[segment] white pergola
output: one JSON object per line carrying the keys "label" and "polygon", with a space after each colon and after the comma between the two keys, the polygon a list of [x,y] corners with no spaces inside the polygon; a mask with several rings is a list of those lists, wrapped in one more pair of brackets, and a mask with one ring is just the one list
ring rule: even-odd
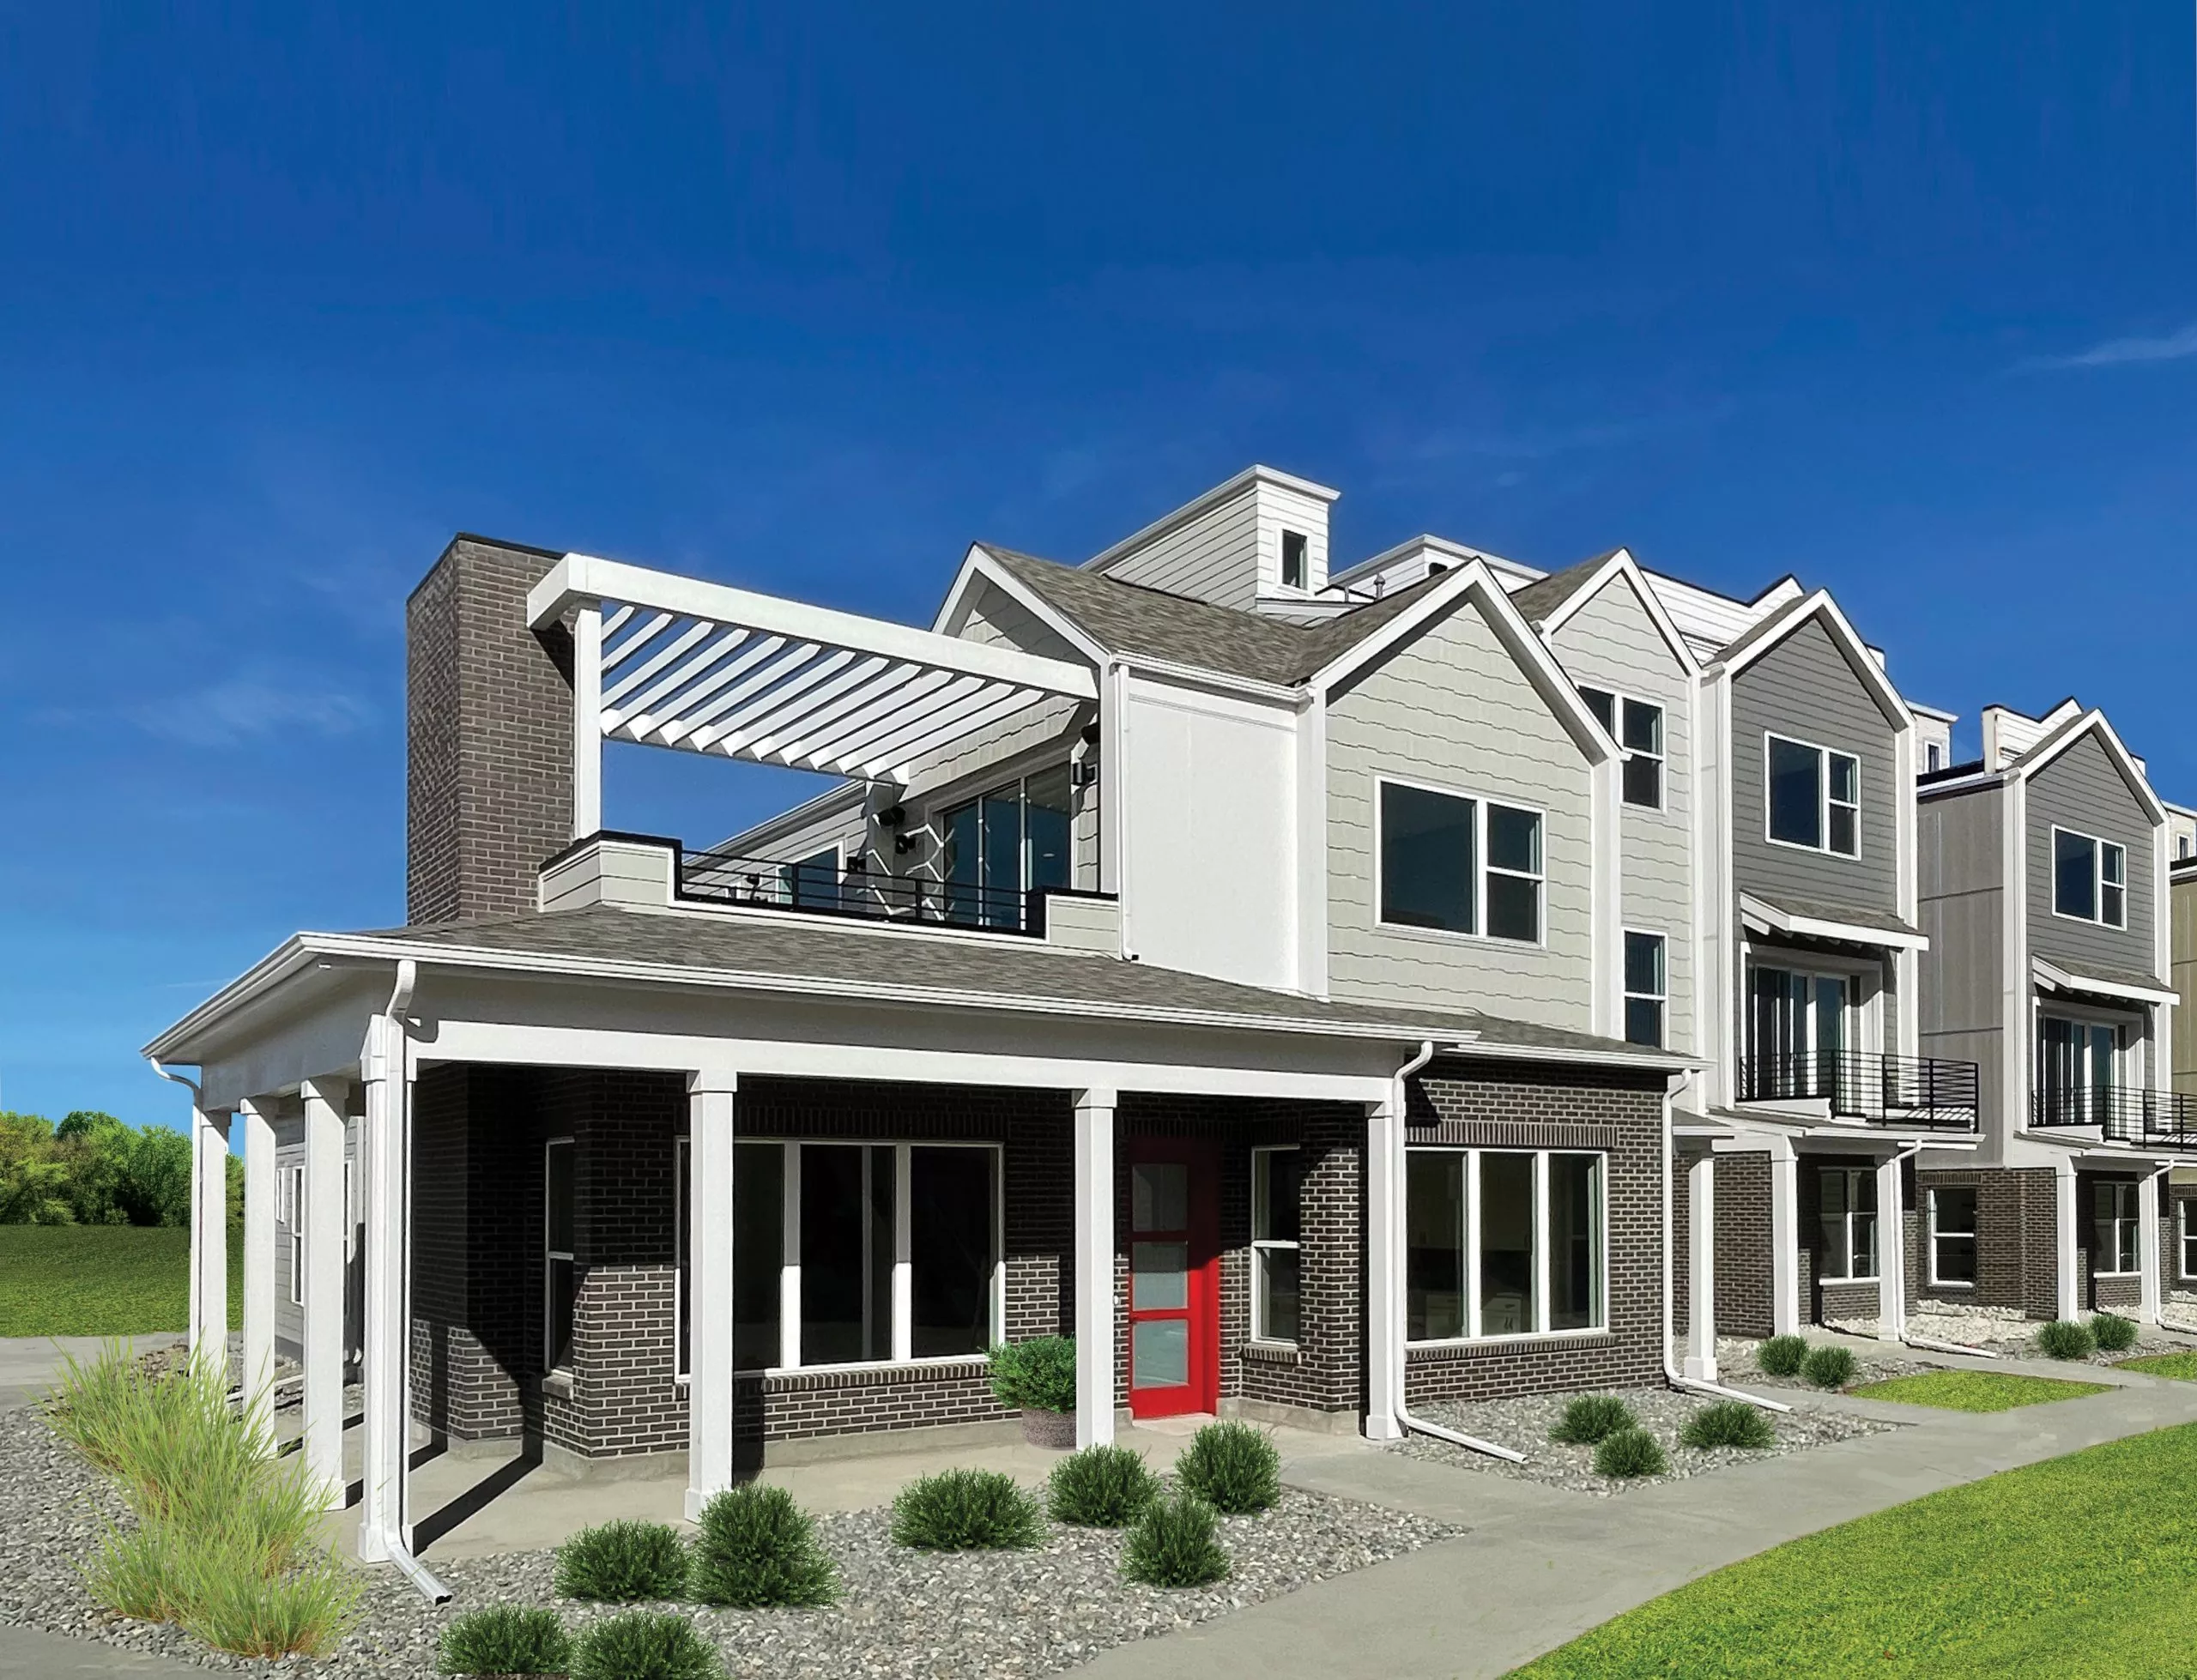
{"label": "white pergola", "polygon": [[529,595],[529,620],[537,631],[573,613],[574,839],[601,829],[601,743],[609,739],[904,785],[914,764],[954,739],[1057,698],[1095,702],[1098,681],[1088,667],[592,556],[567,553]]}

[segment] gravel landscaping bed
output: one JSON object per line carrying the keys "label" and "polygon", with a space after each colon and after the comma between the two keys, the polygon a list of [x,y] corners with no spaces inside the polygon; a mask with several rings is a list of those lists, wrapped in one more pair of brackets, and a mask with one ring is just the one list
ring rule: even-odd
{"label": "gravel landscaping bed", "polygon": [[[1208,1588],[1171,1592],[1129,1585],[1118,1578],[1121,1534],[1050,1526],[1044,1545],[1027,1552],[917,1554],[890,1544],[887,1514],[877,1510],[820,1516],[818,1533],[842,1574],[842,1603],[823,1611],[695,1611],[696,1622],[717,1641],[732,1676],[890,1680],[1052,1674],[1086,1661],[1107,1647],[1204,1621],[1449,1538],[1462,1530],[1407,1514],[1286,1488],[1280,1504],[1261,1517],[1223,1519],[1220,1536],[1235,1564],[1230,1578]],[[440,1632],[453,1616],[497,1603],[556,1604],[573,1629],[612,1609],[553,1599],[551,1553],[535,1552],[433,1565],[456,1597],[438,1611],[389,1571],[372,1573],[362,1624],[330,1659],[267,1663],[210,1653],[173,1628],[124,1621],[94,1606],[76,1570],[107,1520],[123,1516],[120,1501],[29,1409],[0,1414],[0,1622],[80,1636],[235,1672],[349,1679],[433,1675]]]}
{"label": "gravel landscaping bed", "polygon": [[1788,1454],[1898,1427],[1825,1407],[1767,1414],[1777,1439],[1773,1447],[1758,1451],[1733,1448],[1694,1449],[1679,1444],[1680,1429],[1692,1414],[1714,1402],[1713,1398],[1661,1388],[1609,1390],[1618,1395],[1667,1451],[1670,1468],[1664,1476],[1624,1478],[1601,1478],[1593,1470],[1594,1448],[1553,1442],[1547,1436],[1575,1394],[1544,1394],[1470,1403],[1436,1403],[1417,1409],[1427,1420],[1525,1453],[1526,1462],[1516,1464],[1423,1435],[1409,1435],[1395,1451],[1492,1473],[1604,1496],[1714,1472],[1737,1464]]}
{"label": "gravel landscaping bed", "polygon": [[[1719,1338],[1716,1350],[1722,1382],[1744,1389],[1797,1391],[1832,1399],[1837,1391],[1825,1391],[1798,1376],[1779,1377],[1760,1371],[1755,1359],[1761,1343],[1754,1339]],[[1946,1369],[1944,1365],[1899,1344],[1885,1344],[1879,1346],[1852,1348],[1858,1366],[1854,1385]]]}
{"label": "gravel landscaping bed", "polygon": [[[2043,1358],[2035,1342],[2041,1323],[2012,1309],[1983,1308],[1964,1311],[1931,1310],[1911,1312],[1907,1324],[1910,1333],[1933,1340],[1974,1347],[2006,1357]],[[2139,1321],[2134,1346],[2115,1353],[2095,1353],[2086,1360],[2055,1363],[2108,1366],[2142,1355],[2197,1351],[2197,1330],[2176,1326],[2164,1329]],[[1839,1326],[1855,1335],[1873,1335],[1876,1326],[1873,1320]]]}

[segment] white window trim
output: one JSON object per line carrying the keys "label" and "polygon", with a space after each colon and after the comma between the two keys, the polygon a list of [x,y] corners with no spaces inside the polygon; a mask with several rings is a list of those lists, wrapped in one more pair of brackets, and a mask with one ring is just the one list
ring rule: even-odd
{"label": "white window trim", "polygon": [[[1668,809],[1669,752],[1668,730],[1671,709],[1666,703],[1597,682],[1577,684],[1583,698],[1589,692],[1610,695],[1613,704],[1611,733],[1619,746],[1621,764],[1637,758],[1654,760],[1660,766],[1657,780],[1658,798],[1651,804],[1632,801],[1623,795],[1620,777],[1620,804],[1630,808],[1662,813]],[[1656,752],[1630,748],[1625,744],[1625,709],[1631,704],[1654,710],[1658,714],[1659,734],[1663,741],[1662,750]]]}
{"label": "white window trim", "polygon": [[[1276,563],[1274,586],[1277,594],[1292,598],[1308,598],[1310,595],[1310,532],[1296,532],[1284,526],[1279,529],[1274,553]],[[1287,537],[1297,535],[1302,543],[1304,577],[1292,583],[1287,577]]]}
{"label": "white window trim", "polygon": [[2192,1217],[2193,1207],[2197,1207],[2197,1201],[2183,1198],[2176,1203],[2177,1234],[2180,1246],[2178,1275],[2185,1278],[2197,1278],[2197,1266],[2193,1266],[2192,1242],[2197,1241],[2197,1219]]}
{"label": "white window trim", "polygon": [[[1875,1221],[1877,1269],[1865,1274],[1825,1272],[1816,1280],[1823,1284],[1863,1284],[1881,1282],[1881,1263],[1884,1244],[1884,1211],[1881,1206],[1867,1217]],[[1874,1168],[1869,1167],[1829,1166],[1818,1168],[1819,1226],[1821,1223],[1821,1175],[1836,1171],[1874,1183]],[[1855,1213],[1850,1189],[1843,1219],[1843,1263],[1850,1269],[1855,1248],[1854,1231]]]}
{"label": "white window trim", "polygon": [[[2115,1260],[2120,1259],[2121,1228],[2127,1227],[2127,1246],[2134,1263],[2128,1267],[2092,1271],[2093,1278],[2115,1278],[2141,1276],[2140,1203],[2137,1185],[2127,1181],[2102,1181],[2093,1187],[2091,1218],[2094,1239],[2101,1224],[2110,1224],[2113,1229]],[[2122,1191],[2127,1194],[2130,1211],[2125,1215],[2117,1212],[2102,1220],[2096,1212],[2096,1192],[2098,1187],[2110,1189],[2117,1210]]]}
{"label": "white window trim", "polygon": [[287,1214],[278,1208],[278,1222],[285,1226],[290,1257],[288,1286],[289,1305],[302,1307],[304,1301],[304,1272],[306,1250],[302,1229],[305,1169],[301,1165],[283,1168],[278,1184],[281,1187],[277,1194],[287,1198]]}
{"label": "white window trim", "polygon": [[[2050,912],[2055,918],[2126,932],[2131,892],[2127,867],[2128,848],[2122,844],[2055,824],[2052,825],[2046,866],[2050,872]],[[2092,849],[2091,881],[2096,916],[2082,916],[2063,911],[2059,908],[2057,855],[2059,838],[2063,833],[2089,843]],[[2104,855],[2109,847],[2122,854],[2121,880],[2116,884],[2121,893],[2121,918],[2117,922],[2107,920],[2104,914],[2106,879],[2103,870]]]}
{"label": "white window trim", "polygon": [[1928,1281],[1933,1288],[1952,1290],[1972,1290],[1976,1287],[1976,1279],[1948,1279],[1940,1276],[1937,1244],[1940,1233],[1938,1198],[1943,1189],[1967,1190],[1975,1199],[1970,1230],[1943,1232],[1946,1236],[1964,1236],[1978,1243],[1977,1263],[1979,1273],[1981,1267],[1980,1238],[1975,1225],[1980,1224],[1980,1194],[1975,1186],[1932,1187],[1928,1193]]}
{"label": "white window trim", "polygon": [[[1302,1240],[1252,1236],[1250,1242],[1253,1275],[1251,1280],[1250,1339],[1265,1346],[1294,1349],[1299,1345],[1295,1339],[1268,1335],[1262,1313],[1264,1254],[1268,1251],[1290,1250],[1302,1256]],[[1251,1181],[1254,1197],[1251,1221],[1256,1230],[1257,1210],[1256,1197],[1259,1180],[1257,1158],[1286,1153],[1297,1154],[1302,1147],[1298,1144],[1255,1146],[1250,1152],[1252,1158]],[[1301,1181],[1298,1213],[1300,1232],[1303,1216]]]}
{"label": "white window trim", "polygon": [[[1455,787],[1378,772],[1374,777],[1371,927],[1377,933],[1421,937],[1516,950],[1546,950],[1548,934],[1548,818],[1546,809],[1510,799],[1495,799]],[[1382,789],[1390,784],[1471,802],[1474,807],[1474,931],[1468,932],[1389,922],[1381,914],[1383,895],[1384,817]],[[1538,876],[1492,865],[1487,861],[1487,820],[1490,804],[1533,815],[1538,823],[1541,867]],[[1526,940],[1488,934],[1486,880],[1491,872],[1508,879],[1533,880],[1536,888],[1536,939]]]}
{"label": "white window trim", "polygon": [[[1858,861],[1862,847],[1861,795],[1862,756],[1857,753],[1765,729],[1762,752],[1763,833],[1767,844],[1818,855]],[[1773,741],[1812,751],[1818,755],[1818,813],[1820,843],[1814,845],[1779,838],[1772,833],[1770,746]],[[1853,803],[1831,799],[1828,760],[1831,755],[1849,759],[1855,764],[1855,800]],[[1835,849],[1831,843],[1831,812],[1834,806],[1855,812],[1855,849],[1851,853]]]}
{"label": "white window trim", "polygon": [[[1609,1162],[1607,1151],[1588,1149],[1523,1149],[1443,1145],[1411,1145],[1407,1154],[1457,1155],[1464,1157],[1463,1240],[1466,1332],[1464,1336],[1406,1341],[1407,1346],[1437,1348],[1593,1338],[1611,1334],[1609,1291]],[[1550,1316],[1549,1157],[1555,1154],[1589,1157],[1595,1160],[1598,1183],[1595,1292],[1599,1324],[1565,1329],[1540,1327],[1519,1333],[1486,1333],[1481,1329],[1480,1217],[1480,1163],[1486,1154],[1527,1155],[1534,1159],[1535,1314],[1538,1326],[1546,1326]]]}
{"label": "white window trim", "polygon": [[[1669,964],[1671,940],[1662,930],[1628,927],[1620,929],[1619,964],[1623,1006],[1628,1006],[1635,1000],[1656,1002],[1661,1007],[1661,1031],[1656,1048],[1667,1048],[1670,1036],[1670,983]],[[1662,990],[1661,994],[1637,993],[1630,989],[1626,976],[1625,939],[1633,935],[1656,940],[1662,948]],[[1619,1025],[1620,1036],[1626,1027],[1622,1009]]]}
{"label": "white window trim", "polygon": [[547,1138],[543,1142],[542,1255],[544,1260],[543,1331],[544,1370],[548,1375],[571,1375],[571,1364],[554,1365],[548,1363],[554,1350],[554,1291],[549,1285],[551,1263],[561,1260],[574,1266],[577,1282],[576,1251],[560,1251],[550,1248],[551,1214],[548,1165],[550,1150],[560,1146],[575,1147],[573,1183],[575,1227],[578,1222],[578,1187],[577,1179],[577,1153],[574,1137],[568,1134]]}
{"label": "white window trim", "polygon": [[[1743,1055],[1750,1058],[1763,1053],[1754,1039],[1753,976],[1760,969],[1843,980],[1847,987],[1843,1018],[1850,1052],[1865,1055],[1879,1054],[1882,1039],[1881,1003],[1885,992],[1883,976],[1868,970],[1773,948],[1765,952],[1750,941],[1742,943],[1741,963],[1743,1018],[1740,1042]],[[1816,1012],[1812,1004],[1807,1013],[1807,1048],[1795,1053],[1812,1057],[1818,1054]]]}

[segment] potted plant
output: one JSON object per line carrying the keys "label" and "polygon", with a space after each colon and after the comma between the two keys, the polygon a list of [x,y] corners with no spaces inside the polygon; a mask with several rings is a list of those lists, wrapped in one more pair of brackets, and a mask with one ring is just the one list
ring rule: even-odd
{"label": "potted plant", "polygon": [[1076,1368],[1074,1339],[1053,1335],[996,1345],[990,1350],[990,1379],[995,1396],[1002,1406],[1020,1410],[1026,1441],[1035,1446],[1069,1451],[1075,1447]]}

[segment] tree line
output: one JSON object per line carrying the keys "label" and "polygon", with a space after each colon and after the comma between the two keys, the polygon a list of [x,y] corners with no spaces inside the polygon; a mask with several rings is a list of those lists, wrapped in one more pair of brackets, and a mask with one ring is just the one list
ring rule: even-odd
{"label": "tree line", "polygon": [[[188,1226],[191,1217],[191,1144],[186,1133],[154,1124],[133,1128],[115,1116],[99,1111],[72,1111],[56,1124],[42,1115],[0,1111],[0,1224]],[[232,1156],[227,1162],[229,1213],[232,1219],[241,1218],[242,1164]]]}

